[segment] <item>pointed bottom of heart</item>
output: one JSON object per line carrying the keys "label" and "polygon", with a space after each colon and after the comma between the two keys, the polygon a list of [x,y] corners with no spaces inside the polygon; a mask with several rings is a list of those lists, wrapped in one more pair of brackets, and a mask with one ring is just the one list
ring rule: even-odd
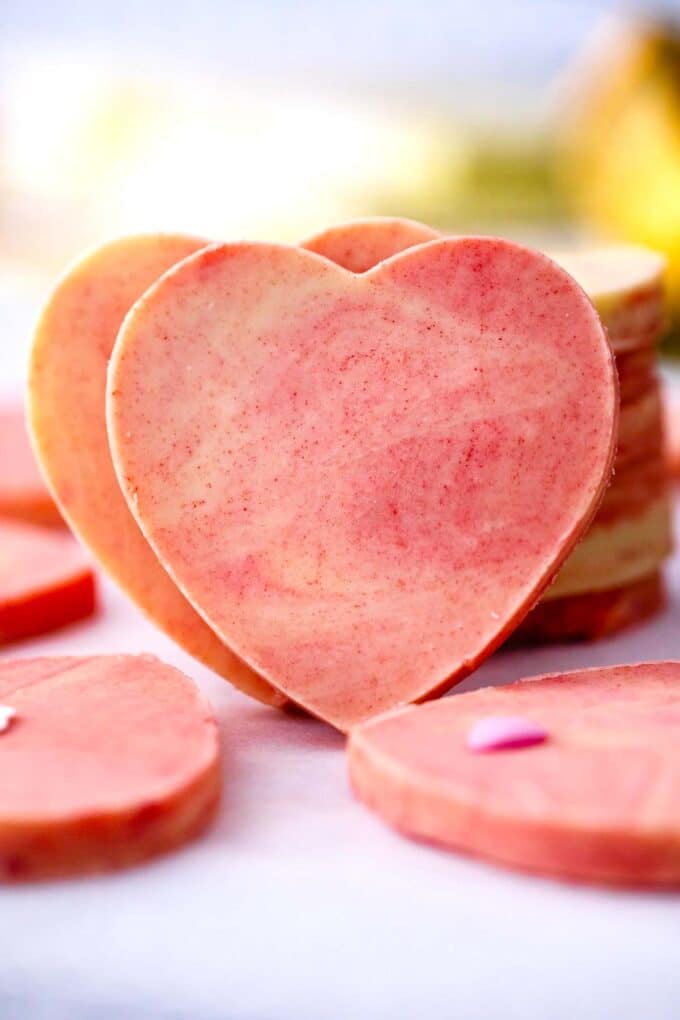
{"label": "pointed bottom of heart", "polygon": [[[349,770],[351,783],[357,797],[404,834],[524,871],[575,880],[629,886],[680,887],[680,662],[661,662],[552,675],[450,697],[426,705],[397,710],[356,728],[349,740]],[[468,749],[468,734],[482,719],[503,716],[521,717],[545,732],[547,740],[536,746],[478,754]]]}
{"label": "pointed bottom of heart", "polygon": [[21,881],[101,871],[128,866],[174,848],[201,832],[213,815],[220,795],[220,770],[216,725],[209,706],[186,676],[149,655],[133,656],[118,655],[83,658],[44,658],[0,663],[0,703],[15,712],[0,736],[0,880]]}

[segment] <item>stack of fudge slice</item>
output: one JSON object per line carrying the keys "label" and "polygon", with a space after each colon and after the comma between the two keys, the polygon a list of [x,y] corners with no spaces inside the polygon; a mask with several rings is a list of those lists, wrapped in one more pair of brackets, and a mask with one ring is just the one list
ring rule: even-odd
{"label": "stack of fudge slice", "polygon": [[672,548],[671,501],[663,432],[662,395],[656,368],[657,348],[664,326],[664,260],[646,249],[620,247],[595,251],[552,256],[581,284],[593,301],[607,329],[616,358],[620,387],[620,412],[618,450],[610,486],[589,531],[558,574],[556,580],[521,626],[518,638],[531,641],[599,638],[652,615],[663,606],[664,596],[661,567]]}

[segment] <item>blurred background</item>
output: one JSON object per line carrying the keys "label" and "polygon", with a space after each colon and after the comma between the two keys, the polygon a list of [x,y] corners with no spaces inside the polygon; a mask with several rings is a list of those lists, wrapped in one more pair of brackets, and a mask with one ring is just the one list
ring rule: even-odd
{"label": "blurred background", "polygon": [[[680,320],[680,1],[619,5],[597,0],[487,0],[483,3],[422,1],[192,0],[81,2],[1,0],[0,13],[0,306],[8,338],[28,335],[35,310],[56,272],[84,248],[110,236],[145,230],[182,230],[214,238],[264,238],[293,241],[344,218],[378,214],[407,215],[453,231],[503,233],[548,247],[605,238],[644,243],[668,253],[674,300],[666,349],[672,349]],[[14,386],[16,367],[8,362],[0,386]]]}

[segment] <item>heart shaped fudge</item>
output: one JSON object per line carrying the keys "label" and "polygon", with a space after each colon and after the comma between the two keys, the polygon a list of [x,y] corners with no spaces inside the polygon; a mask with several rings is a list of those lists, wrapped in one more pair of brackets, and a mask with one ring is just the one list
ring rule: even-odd
{"label": "heart shaped fudge", "polygon": [[[616,359],[619,382],[619,426],[614,478],[593,524],[539,604],[522,623],[515,637],[523,641],[538,642],[598,638],[640,621],[658,611],[665,601],[660,567],[672,548],[672,519],[665,457],[660,387],[656,371],[657,347],[664,325],[664,259],[657,253],[640,247],[616,246],[549,256],[575,279],[589,296],[605,325]],[[304,246],[354,271],[364,271],[385,258],[436,237],[434,230],[416,222],[397,218],[375,218],[341,223],[308,239]]]}
{"label": "heart shaped fudge", "polygon": [[604,331],[585,293],[549,258],[510,242],[485,238],[435,240],[389,259],[360,276],[302,249],[263,244],[220,245],[194,255],[160,279],[126,317],[110,362],[107,397],[109,438],[120,485],[149,543],[187,598],[237,654],[290,698],[343,730],[387,708],[429,697],[462,678],[498,646],[539,596],[586,528],[610,478],[618,404],[614,363]]}
{"label": "heart shaped fudge", "polygon": [[190,653],[250,695],[268,703],[279,705],[286,700],[237,658],[211,630],[175,586],[144,539],[121,494],[111,460],[105,421],[106,368],[119,327],[131,306],[158,277],[182,259],[205,246],[205,241],[181,235],[156,234],[125,237],[97,248],[74,265],[60,280],[44,309],[35,334],[29,374],[29,411],[35,446],[48,481],[69,524],[121,588],[173,639]]}

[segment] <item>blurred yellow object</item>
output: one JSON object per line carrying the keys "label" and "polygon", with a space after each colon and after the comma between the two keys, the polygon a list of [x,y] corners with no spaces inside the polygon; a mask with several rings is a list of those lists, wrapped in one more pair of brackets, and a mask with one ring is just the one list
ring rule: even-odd
{"label": "blurred yellow object", "polygon": [[[87,65],[43,62],[24,65],[10,80],[0,104],[4,117],[0,193],[10,216],[0,226],[0,247],[8,256],[61,264],[77,250],[107,235],[163,229],[215,237],[250,237],[292,241],[331,222],[376,212],[376,196],[390,195],[396,213],[411,193],[434,194],[440,186],[443,162],[449,177],[463,164],[466,154],[444,117],[373,100],[359,103],[350,98],[240,83],[236,80],[172,74],[164,77],[102,70]],[[447,139],[443,155],[441,135]]]}
{"label": "blurred yellow object", "polygon": [[565,105],[565,115],[559,141],[559,163],[565,184],[578,212],[595,228],[607,234],[658,249],[666,254],[673,316],[680,321],[680,24],[620,22],[608,24],[595,40],[579,66]]}

